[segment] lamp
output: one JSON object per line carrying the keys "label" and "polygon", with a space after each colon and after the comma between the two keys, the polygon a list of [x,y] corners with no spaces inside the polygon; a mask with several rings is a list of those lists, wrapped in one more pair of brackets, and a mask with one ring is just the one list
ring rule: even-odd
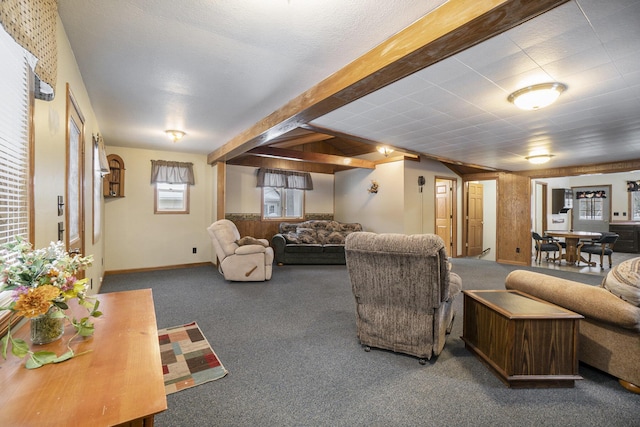
{"label": "lamp", "polygon": [[564,84],[556,82],[546,83],[529,86],[518,90],[509,95],[507,99],[518,107],[525,110],[536,110],[550,105],[556,101],[562,92],[566,90],[567,86]]}
{"label": "lamp", "polygon": [[535,164],[541,164],[545,163],[549,161],[553,155],[549,154],[540,154],[536,155],[533,155],[525,157],[530,163]]}
{"label": "lamp", "polygon": [[381,147],[377,147],[377,151],[384,155],[386,157],[390,155],[394,150],[388,147],[384,146],[379,146]]}
{"label": "lamp", "polygon": [[167,135],[174,143],[178,141],[183,138],[186,134],[185,132],[178,130],[164,130]]}

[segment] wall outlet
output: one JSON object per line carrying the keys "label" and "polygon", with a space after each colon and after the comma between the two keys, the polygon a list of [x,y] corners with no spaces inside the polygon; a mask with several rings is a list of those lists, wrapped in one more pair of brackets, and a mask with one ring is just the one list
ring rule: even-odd
{"label": "wall outlet", "polygon": [[195,254],[197,253],[197,248],[195,247],[192,248],[192,253]]}
{"label": "wall outlet", "polygon": [[520,249],[518,246],[516,249],[516,253],[520,253]]}

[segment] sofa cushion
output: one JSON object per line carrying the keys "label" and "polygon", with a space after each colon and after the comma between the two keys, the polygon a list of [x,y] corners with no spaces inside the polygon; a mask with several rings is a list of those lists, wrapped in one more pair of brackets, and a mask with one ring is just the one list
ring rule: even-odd
{"label": "sofa cushion", "polygon": [[314,244],[319,243],[317,238],[317,234],[315,230],[311,228],[297,228],[297,232],[299,243],[306,244]]}
{"label": "sofa cushion", "polygon": [[344,244],[325,244],[324,247],[324,252],[329,253],[344,253],[344,248],[345,248]]}
{"label": "sofa cushion", "polygon": [[285,251],[288,253],[299,253],[303,254],[310,253],[323,253],[324,249],[323,250],[323,245],[317,244],[293,244],[285,246]]}
{"label": "sofa cushion", "polygon": [[335,231],[331,233],[324,239],[324,244],[344,244],[345,242],[345,237],[342,233]]}
{"label": "sofa cushion", "polygon": [[640,256],[624,261],[613,267],[602,282],[602,287],[606,289],[623,300],[640,307]]}

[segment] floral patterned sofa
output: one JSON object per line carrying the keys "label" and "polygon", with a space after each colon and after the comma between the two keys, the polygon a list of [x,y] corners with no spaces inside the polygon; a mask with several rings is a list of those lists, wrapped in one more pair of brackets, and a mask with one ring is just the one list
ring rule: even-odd
{"label": "floral patterned sofa", "polygon": [[289,264],[345,264],[345,238],[350,233],[364,230],[360,223],[342,223],[331,220],[309,220],[303,222],[293,223],[284,222],[279,224],[279,233],[273,236],[272,245],[274,252],[275,261],[278,265]]}

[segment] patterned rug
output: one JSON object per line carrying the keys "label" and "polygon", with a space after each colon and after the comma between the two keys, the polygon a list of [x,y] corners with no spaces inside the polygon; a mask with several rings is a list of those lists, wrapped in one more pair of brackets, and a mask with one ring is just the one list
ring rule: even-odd
{"label": "patterned rug", "polygon": [[158,330],[160,349],[166,395],[182,390],[224,377],[228,372],[221,363],[195,321],[189,324]]}

